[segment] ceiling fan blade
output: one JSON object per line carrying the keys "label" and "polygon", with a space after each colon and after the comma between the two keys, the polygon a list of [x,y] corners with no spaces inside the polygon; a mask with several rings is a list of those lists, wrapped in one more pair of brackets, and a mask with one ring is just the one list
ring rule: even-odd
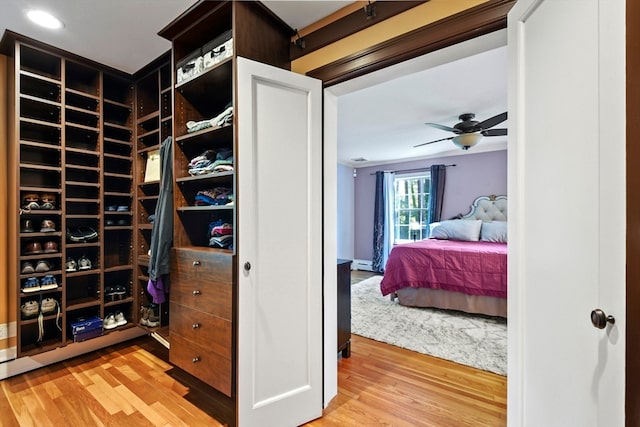
{"label": "ceiling fan blade", "polygon": [[482,131],[481,132],[483,136],[488,136],[486,137],[493,136],[502,136],[507,135],[507,129],[503,128],[499,129],[490,129]]}
{"label": "ceiling fan blade", "polygon": [[497,115],[477,124],[475,128],[479,130],[485,130],[490,128],[506,120],[507,118],[507,112],[503,112],[505,113],[499,114]]}
{"label": "ceiling fan blade", "polygon": [[461,132],[457,129],[447,126],[435,123],[424,123],[427,125],[436,128],[446,131],[458,133],[460,133]]}
{"label": "ceiling fan blade", "polygon": [[418,145],[414,145],[414,148],[430,144],[447,140],[450,140],[454,138],[454,136],[446,138],[444,138],[428,142],[419,144]]}

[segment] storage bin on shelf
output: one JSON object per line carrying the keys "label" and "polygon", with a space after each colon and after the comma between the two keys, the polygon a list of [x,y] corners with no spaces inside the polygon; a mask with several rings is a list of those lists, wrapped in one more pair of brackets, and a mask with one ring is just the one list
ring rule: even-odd
{"label": "storage bin on shelf", "polygon": [[70,323],[72,333],[74,342],[79,342],[100,336],[102,334],[103,324],[103,320],[96,316],[91,316],[93,317],[80,318]]}

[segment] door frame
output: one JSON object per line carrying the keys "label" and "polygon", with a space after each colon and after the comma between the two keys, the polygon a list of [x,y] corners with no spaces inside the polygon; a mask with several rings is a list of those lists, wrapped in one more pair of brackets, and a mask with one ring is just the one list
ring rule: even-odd
{"label": "door frame", "polygon": [[640,251],[640,186],[629,184],[640,182],[640,170],[637,166],[640,162],[640,145],[636,143],[640,138],[640,130],[636,125],[640,112],[640,54],[640,4],[634,0],[626,0],[626,7],[626,113],[626,145],[627,159],[626,176],[627,184],[627,233],[626,262],[627,266],[626,303],[626,389],[625,398],[626,426],[640,426],[640,312],[633,302],[640,301],[640,265],[635,258]]}
{"label": "door frame", "polygon": [[[378,70],[454,44],[476,38],[479,34],[462,25],[452,26],[442,29],[435,23],[361,52],[354,53],[347,58],[306,73],[321,78],[326,88]],[[626,339],[625,418],[627,426],[640,425],[640,313],[632,303],[640,300],[640,264],[631,256],[640,252],[640,186],[627,185],[627,239],[626,258],[627,272],[626,295]],[[640,145],[636,143],[640,138],[640,128],[634,125],[640,115],[640,54],[640,5],[634,0],[626,0],[626,56],[627,60],[626,111],[627,182],[640,182]],[[329,262],[336,253],[336,237],[334,231],[337,224],[335,216],[336,172],[331,160],[336,158],[336,147],[328,140],[330,128],[325,124],[324,158],[325,166],[324,216],[325,262],[325,319],[335,317],[335,291],[336,282]],[[516,1],[502,2],[489,1],[494,5],[491,26],[483,25],[479,14],[467,13],[461,19],[474,27],[492,31],[506,28],[506,15]],[[334,394],[332,370],[325,362],[325,406]],[[335,98],[335,92],[325,90],[325,106],[327,102],[327,94]],[[325,360],[333,350],[325,348]],[[325,108],[325,120],[335,120],[335,116],[327,118]],[[488,17],[490,11],[486,9],[484,19]],[[327,337],[332,334],[325,334],[325,344],[327,348]],[[330,320],[325,320],[325,328],[330,324]],[[330,98],[330,104],[335,103],[335,99]]]}

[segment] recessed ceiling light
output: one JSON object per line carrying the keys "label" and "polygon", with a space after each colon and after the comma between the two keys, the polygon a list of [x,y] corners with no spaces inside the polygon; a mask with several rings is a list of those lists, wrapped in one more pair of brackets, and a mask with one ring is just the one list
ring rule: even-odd
{"label": "recessed ceiling light", "polygon": [[27,17],[33,22],[37,24],[46,28],[53,29],[58,29],[63,27],[62,23],[59,19],[47,12],[40,10],[31,10],[27,12]]}

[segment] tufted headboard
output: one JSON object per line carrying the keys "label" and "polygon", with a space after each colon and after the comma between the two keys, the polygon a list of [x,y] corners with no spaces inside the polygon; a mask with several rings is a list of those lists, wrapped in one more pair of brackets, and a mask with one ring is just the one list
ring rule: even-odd
{"label": "tufted headboard", "polygon": [[462,216],[462,219],[479,219],[484,222],[495,221],[507,221],[507,196],[498,196],[492,195],[490,196],[480,196],[474,200],[471,206],[470,212]]}

